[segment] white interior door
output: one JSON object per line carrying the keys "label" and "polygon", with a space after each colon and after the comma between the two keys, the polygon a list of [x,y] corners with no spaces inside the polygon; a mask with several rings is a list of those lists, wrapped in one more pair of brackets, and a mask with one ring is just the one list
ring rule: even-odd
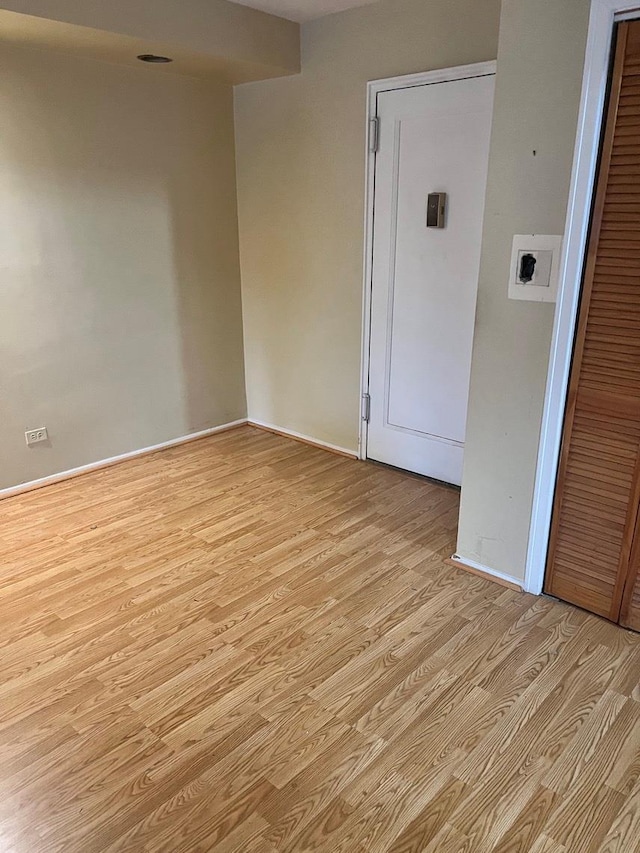
{"label": "white interior door", "polygon": [[[369,376],[370,411],[367,438],[367,457],[454,484],[461,484],[471,361],[495,77],[488,75],[378,93],[379,145],[375,166],[375,180]],[[444,228],[427,227],[427,195],[437,192],[448,194]]]}

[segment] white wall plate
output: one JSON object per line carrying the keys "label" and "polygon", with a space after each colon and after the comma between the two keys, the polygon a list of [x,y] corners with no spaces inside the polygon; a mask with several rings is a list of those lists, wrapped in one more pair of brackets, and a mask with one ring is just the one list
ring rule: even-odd
{"label": "white wall plate", "polygon": [[560,259],[563,237],[555,235],[515,235],[513,241],[508,294],[510,299],[544,302],[556,302],[559,278]]}

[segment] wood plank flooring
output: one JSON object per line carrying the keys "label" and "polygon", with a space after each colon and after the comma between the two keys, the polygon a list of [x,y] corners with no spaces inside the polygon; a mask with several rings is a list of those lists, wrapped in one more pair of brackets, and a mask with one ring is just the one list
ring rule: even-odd
{"label": "wood plank flooring", "polygon": [[6,500],[0,504],[0,852],[5,853],[233,853],[526,853],[632,853],[640,850],[640,637],[559,602],[510,591],[444,564],[453,550],[459,496],[456,491],[371,464],[361,463],[246,427]]}

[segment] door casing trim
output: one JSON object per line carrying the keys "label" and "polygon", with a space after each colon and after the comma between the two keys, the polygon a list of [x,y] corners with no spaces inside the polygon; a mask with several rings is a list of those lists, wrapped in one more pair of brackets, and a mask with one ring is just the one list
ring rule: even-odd
{"label": "door casing trim", "polygon": [[525,572],[524,590],[539,595],[543,589],[551,525],[551,521],[578,309],[587,245],[603,121],[614,25],[617,20],[640,16],[639,0],[592,0],[572,174],[571,180],[558,294],[549,363],[539,446]]}
{"label": "door casing trim", "polygon": [[369,145],[369,134],[370,120],[377,117],[377,97],[382,92],[485,76],[496,75],[497,61],[484,62],[371,81],[367,83],[367,100],[365,144],[365,218],[364,227],[365,235],[363,268],[364,272],[362,310],[361,369],[361,376],[359,406],[359,426],[358,457],[363,460],[367,458],[367,424],[361,414],[361,402],[364,395],[369,393],[369,377],[371,318],[371,296],[373,272],[373,233],[375,190],[375,173],[376,153],[371,151]]}

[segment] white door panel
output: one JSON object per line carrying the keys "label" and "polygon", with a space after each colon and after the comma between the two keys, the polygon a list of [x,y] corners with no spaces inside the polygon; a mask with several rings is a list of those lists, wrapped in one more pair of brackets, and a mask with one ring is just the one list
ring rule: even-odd
{"label": "white door panel", "polygon": [[[367,443],[368,457],[456,484],[461,480],[488,157],[494,83],[493,75],[380,93],[377,112],[380,119],[380,147],[376,158],[370,368],[371,409]],[[426,228],[426,199],[430,192],[447,192],[446,228]]]}

